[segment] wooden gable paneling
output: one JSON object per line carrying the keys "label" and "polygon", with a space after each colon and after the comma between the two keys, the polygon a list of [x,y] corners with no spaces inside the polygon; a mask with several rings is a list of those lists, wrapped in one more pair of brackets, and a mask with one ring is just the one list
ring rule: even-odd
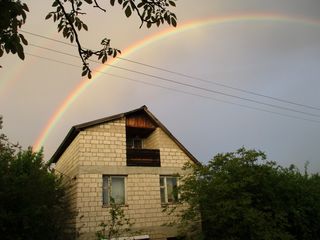
{"label": "wooden gable paneling", "polygon": [[156,125],[146,114],[142,113],[137,113],[139,114],[133,114],[129,116],[126,117],[126,125],[127,127],[140,128],[145,128],[154,129],[157,127]]}

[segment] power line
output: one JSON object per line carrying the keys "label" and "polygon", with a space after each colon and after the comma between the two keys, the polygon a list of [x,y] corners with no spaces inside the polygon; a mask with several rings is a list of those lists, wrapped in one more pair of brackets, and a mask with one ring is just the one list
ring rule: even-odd
{"label": "power line", "polygon": [[129,62],[137,64],[151,68],[162,71],[174,74],[175,75],[191,79],[196,80],[214,85],[215,85],[219,86],[238,91],[250,94],[257,96],[266,98],[271,99],[276,101],[290,104],[315,110],[320,110],[320,108],[318,107],[308,105],[295,102],[280,98],[274,97],[248,90],[241,88],[239,88],[224,84],[218,82],[212,81],[197,77],[182,73],[155,66],[124,58],[120,57],[117,56],[116,58]]}
{"label": "power line", "polygon": [[[179,76],[198,81],[226,88],[245,93],[269,99],[280,102],[297,106],[320,111],[319,107],[309,105],[296,102],[281,98],[275,97],[244,89],[221,83],[214,81],[201,78],[193,76],[179,72],[171,70],[140,62],[117,56],[116,58],[125,61],[129,62],[154,69],[173,74]],[[53,41],[64,44],[70,46],[76,47],[76,45],[45,36],[38,34],[22,30],[19,31],[38,37]]]}
{"label": "power line", "polygon": [[48,37],[38,34],[23,30],[18,30],[21,32],[26,33],[30,35],[31,35],[45,39],[60,43],[66,45],[74,47],[76,47],[76,45],[74,44],[68,43],[64,41],[62,41],[52,38]]}
{"label": "power line", "polygon": [[[157,87],[176,92],[182,93],[188,95],[216,101],[245,108],[263,112],[269,113],[286,117],[301,120],[317,123],[320,123],[320,121],[319,121],[312,119],[304,118],[287,114],[285,114],[260,108],[250,106],[236,103],[219,99],[203,95],[185,91],[178,89],[164,86],[157,84],[152,83],[127,77],[109,73],[97,70],[92,70],[95,72],[110,76],[119,78],[139,83],[150,86]],[[39,58],[49,61],[58,63],[74,67],[80,69],[82,68],[79,65],[73,64],[68,63],[63,61],[57,60],[50,58],[37,55],[29,53],[25,53],[28,55]]]}
{"label": "power line", "polygon": [[[145,76],[153,78],[183,86],[203,91],[216,94],[225,96],[242,100],[258,104],[283,110],[289,111],[306,115],[314,117],[320,117],[320,115],[308,112],[302,111],[287,107],[281,106],[274,104],[264,102],[249,98],[239,96],[232,94],[227,93],[220,91],[209,89],[191,84],[185,83],[155,75],[139,71],[122,67],[117,66],[106,63],[102,64],[110,67],[133,73],[139,74]],[[32,46],[36,47],[57,53],[76,58],[78,58],[78,56],[53,49],[36,45],[34,44],[30,44],[30,46]],[[99,61],[91,60],[88,61],[100,64],[101,64]]]}

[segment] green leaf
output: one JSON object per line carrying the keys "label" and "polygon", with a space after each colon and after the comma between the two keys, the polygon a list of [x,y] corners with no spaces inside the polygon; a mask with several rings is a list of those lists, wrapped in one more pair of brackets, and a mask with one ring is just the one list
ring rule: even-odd
{"label": "green leaf", "polygon": [[110,0],[111,7],[112,6],[114,6],[115,2],[115,0]]}
{"label": "green leaf", "polygon": [[170,5],[175,7],[176,5],[174,1],[171,1],[169,0],[169,3]]}
{"label": "green leaf", "polygon": [[83,23],[82,27],[87,31],[88,31],[88,26],[87,25]]}
{"label": "green leaf", "polygon": [[22,34],[19,34],[20,38],[24,45],[28,45],[28,41],[26,40]]}
{"label": "green leaf", "polygon": [[88,74],[88,78],[91,79],[92,78],[91,71],[89,71]]}
{"label": "green leaf", "polygon": [[0,48],[0,57],[2,57],[4,52],[2,48]]}
{"label": "green leaf", "polygon": [[52,14],[53,13],[48,13],[45,18],[46,20],[50,18],[51,18]]}
{"label": "green leaf", "polygon": [[22,7],[25,11],[29,12],[29,8],[28,8],[27,4],[24,3],[22,6]]}
{"label": "green leaf", "polygon": [[54,1],[52,5],[52,7],[54,7],[58,6],[58,1]]}
{"label": "green leaf", "polygon": [[63,29],[63,25],[58,25],[58,32],[59,32]]}
{"label": "green leaf", "polygon": [[114,50],[113,53],[113,57],[114,59],[117,55],[117,50]]}
{"label": "green leaf", "polygon": [[171,18],[169,17],[165,17],[165,19],[170,26],[171,24]]}
{"label": "green leaf", "polygon": [[83,0],[89,4],[92,4],[93,3],[92,0]]}
{"label": "green leaf", "polygon": [[63,35],[66,39],[68,32],[68,28],[66,27],[64,27],[63,31]]}
{"label": "green leaf", "polygon": [[17,47],[17,53],[20,59],[24,60],[25,57],[23,48],[21,44],[17,44],[16,49]]}
{"label": "green leaf", "polygon": [[143,1],[141,2],[136,6],[139,8],[143,7],[145,4]]}
{"label": "green leaf", "polygon": [[128,1],[125,1],[123,4],[122,8],[124,9],[129,3]]}
{"label": "green leaf", "polygon": [[177,25],[177,23],[175,19],[176,18],[171,18],[171,22],[174,27],[178,26]]}
{"label": "green leaf", "polygon": [[102,63],[105,63],[107,60],[107,55],[104,55],[102,59]]}
{"label": "green leaf", "polygon": [[125,13],[126,17],[130,17],[132,13],[130,6],[128,5],[125,10]]}

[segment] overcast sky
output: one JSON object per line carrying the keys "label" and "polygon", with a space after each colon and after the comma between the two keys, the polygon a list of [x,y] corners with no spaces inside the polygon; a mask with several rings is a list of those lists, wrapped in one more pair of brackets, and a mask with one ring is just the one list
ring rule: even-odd
{"label": "overcast sky", "polygon": [[[183,32],[179,32],[140,48],[125,58],[210,81],[308,106],[308,108],[265,98],[161,71],[124,61],[118,61],[116,65],[192,85],[199,89],[192,88],[137,74],[109,68],[106,72],[131,78],[137,82],[105,75],[96,78],[93,83],[81,93],[63,114],[44,143],[45,159],[49,159],[73,125],[137,108],[146,104],[150,110],[201,162],[206,162],[219,152],[234,151],[242,146],[258,149],[266,152],[269,158],[285,166],[295,164],[302,170],[305,162],[310,161],[309,168],[313,171],[320,171],[320,79],[320,0],[235,0],[231,1],[219,0],[179,0],[174,10],[178,17],[178,26],[191,21],[211,18],[259,15],[255,20],[237,20],[216,24],[207,24]],[[22,61],[15,56],[5,55],[0,61],[0,111],[4,118],[4,131],[13,142],[18,141],[24,146],[33,145],[54,112],[81,81],[81,69],[29,55]],[[90,9],[85,19],[89,27],[89,33],[80,32],[83,45],[95,48],[104,36],[111,38],[112,45],[120,49],[125,49],[133,44],[167,28],[138,29],[140,24],[135,15],[128,20],[119,7],[111,8],[107,3],[107,15]],[[43,19],[51,7],[50,1],[27,1],[30,10],[24,30],[33,33],[66,42],[56,31],[56,25]],[[28,53],[82,66],[79,59],[32,46],[36,45],[71,54],[77,54],[75,48],[29,34],[24,34],[31,45],[24,49]],[[150,84],[158,84],[171,90],[150,85],[142,84],[136,81],[144,81]],[[279,19],[263,18],[263,16],[280,16]],[[225,96],[213,92],[222,92]]]}

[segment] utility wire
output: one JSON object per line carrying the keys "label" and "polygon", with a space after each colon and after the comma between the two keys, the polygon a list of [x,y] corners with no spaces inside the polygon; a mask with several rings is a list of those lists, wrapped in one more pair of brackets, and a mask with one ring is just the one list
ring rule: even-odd
{"label": "utility wire", "polygon": [[[297,106],[320,111],[320,107],[313,106],[292,101],[267,95],[244,89],[221,83],[214,81],[212,81],[182,73],[180,72],[174,71],[167,69],[144,63],[117,56],[116,58],[121,60],[140,65],[165,72],[190,79],[195,80],[222,87],[242,92],[253,95],[270,99],[280,102],[289,104]],[[78,47],[76,45],[45,36],[38,34],[22,30],[19,31],[38,37],[53,41],[74,47]]]}
{"label": "utility wire", "polygon": [[295,102],[284,99],[266,95],[241,88],[239,88],[224,84],[214,81],[212,81],[197,77],[182,73],[151,65],[132,60],[120,57],[117,56],[116,58],[129,62],[137,64],[151,68],[162,71],[174,74],[175,75],[183,77],[190,79],[197,80],[206,83],[219,86],[238,91],[250,94],[257,96],[266,98],[271,99],[276,101],[290,104],[315,110],[320,110],[320,108],[318,107],[308,105]]}
{"label": "utility wire", "polygon": [[[129,72],[134,73],[153,78],[183,86],[207,92],[225,96],[242,100],[258,104],[283,110],[289,111],[306,115],[314,117],[320,117],[320,115],[308,112],[302,111],[287,107],[281,106],[274,104],[264,102],[253,99],[227,93],[220,91],[209,89],[191,84],[185,83],[180,82],[175,80],[151,74],[150,74],[135,70],[117,66],[106,63],[103,64],[103,65]],[[68,56],[70,56],[74,58],[78,58],[78,56],[53,49],[40,46],[34,44],[30,44],[28,45],[32,46],[50,51]],[[101,64],[99,61],[91,60],[88,61],[100,64]]]}
{"label": "utility wire", "polygon": [[[264,109],[236,103],[219,99],[208,96],[203,95],[185,91],[178,89],[164,86],[157,84],[152,83],[127,77],[109,73],[97,70],[93,70],[93,72],[102,73],[102,74],[118,78],[151,86],[156,87],[162,88],[168,90],[198,97],[224,103],[241,107],[258,111],[269,113],[286,117],[301,120],[317,123],[320,123],[320,121],[319,121],[312,119],[304,118],[292,115],[286,114],[281,113]],[[82,68],[79,65],[73,64],[58,60],[29,53],[25,54],[28,55],[42,59],[49,61],[58,63],[74,67],[80,69]]]}
{"label": "utility wire", "polygon": [[38,34],[23,30],[18,30],[21,32],[26,33],[30,35],[38,37],[49,40],[60,43],[66,45],[74,47],[76,47],[76,45],[74,44],[68,43],[64,41],[62,41],[52,38]]}

